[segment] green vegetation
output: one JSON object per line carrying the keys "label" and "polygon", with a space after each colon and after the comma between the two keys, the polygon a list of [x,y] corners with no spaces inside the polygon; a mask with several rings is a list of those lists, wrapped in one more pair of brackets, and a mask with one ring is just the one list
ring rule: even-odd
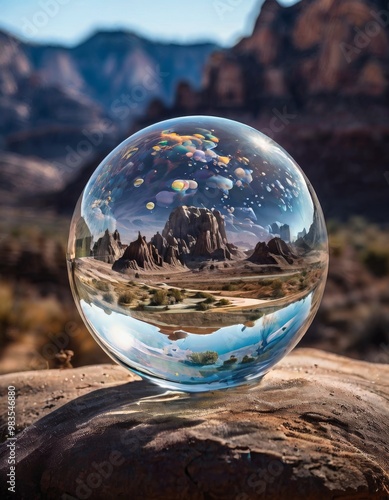
{"label": "green vegetation", "polygon": [[283,290],[283,282],[279,279],[275,279],[272,283],[273,297],[276,298],[280,298],[285,296],[285,292]]}
{"label": "green vegetation", "polygon": [[105,281],[94,279],[92,281],[95,287],[96,288],[101,291],[106,292],[110,291],[110,285]]}
{"label": "green vegetation", "polygon": [[227,306],[231,304],[231,302],[227,299],[224,298],[220,300],[217,304],[217,305],[222,306]]}
{"label": "green vegetation", "polygon": [[205,301],[198,303],[196,306],[196,310],[201,311],[206,311],[210,309],[210,305],[207,304],[206,301]]}
{"label": "green vegetation", "polygon": [[200,365],[210,365],[216,363],[218,356],[217,352],[211,351],[207,351],[203,352],[193,353],[188,356],[188,360],[195,364]]}
{"label": "green vegetation", "polygon": [[254,359],[256,358],[250,357],[252,356],[245,355],[242,359],[241,363],[250,363],[256,360]]}
{"label": "green vegetation", "polygon": [[182,292],[178,289],[172,288],[168,290],[168,296],[174,298],[176,303],[182,302],[184,299]]}
{"label": "green vegetation", "polygon": [[115,302],[114,301],[115,299],[113,294],[109,292],[103,294],[103,299],[106,303],[107,302],[111,304]]}
{"label": "green vegetation", "polygon": [[238,286],[234,284],[230,283],[229,284],[223,285],[222,288],[223,291],[234,291],[238,290]]}
{"label": "green vegetation", "polygon": [[118,304],[121,305],[130,305],[131,303],[135,298],[135,294],[131,292],[127,291],[120,294],[118,298]]}
{"label": "green vegetation", "polygon": [[209,293],[200,291],[198,292],[192,297],[197,298],[202,298],[207,299],[205,298],[214,297]]}
{"label": "green vegetation", "polygon": [[248,321],[256,321],[262,317],[263,315],[264,317],[264,312],[261,312],[261,313],[250,315],[248,319],[250,320]]}
{"label": "green vegetation", "polygon": [[154,291],[152,298],[150,302],[150,305],[154,306],[167,305],[168,301],[168,296],[166,290],[159,289]]}
{"label": "green vegetation", "polygon": [[233,364],[237,362],[237,360],[236,356],[232,355],[231,355],[229,359],[224,361],[223,365],[228,366]]}

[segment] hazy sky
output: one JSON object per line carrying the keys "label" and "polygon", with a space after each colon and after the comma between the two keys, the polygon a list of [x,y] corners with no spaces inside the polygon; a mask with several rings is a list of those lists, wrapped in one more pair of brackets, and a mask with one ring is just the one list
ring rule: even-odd
{"label": "hazy sky", "polygon": [[[238,39],[250,33],[263,0],[90,0],[2,0],[0,26],[17,35],[34,42],[54,42],[73,46],[98,29],[128,29],[149,38],[164,41],[190,42],[203,40],[210,41],[226,46],[234,44]],[[292,5],[299,0],[278,0],[284,5]]]}

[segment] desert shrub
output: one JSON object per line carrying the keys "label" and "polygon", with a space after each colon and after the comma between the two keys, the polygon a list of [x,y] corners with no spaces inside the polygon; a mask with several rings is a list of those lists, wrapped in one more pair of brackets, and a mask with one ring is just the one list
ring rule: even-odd
{"label": "desert shrub", "polygon": [[263,279],[258,282],[259,285],[268,286],[272,285],[273,281],[272,279]]}
{"label": "desert shrub", "polygon": [[192,354],[188,356],[188,358],[192,363],[202,365],[209,365],[213,364],[217,361],[218,357],[217,353],[213,351],[206,351],[204,352],[192,353]]}
{"label": "desert shrub", "polygon": [[108,292],[103,294],[103,299],[104,301],[110,303],[111,305],[114,301],[114,297],[112,293],[111,293]]}
{"label": "desert shrub", "polygon": [[137,306],[136,305],[135,310],[140,311],[144,311],[145,309],[145,303],[139,302]]}
{"label": "desert shrub", "polygon": [[196,305],[196,310],[201,311],[207,311],[210,307],[209,305],[205,303],[205,301],[201,302]]}
{"label": "desert shrub", "polygon": [[106,281],[98,280],[94,280],[94,287],[101,291],[106,292],[110,291],[110,286]]}
{"label": "desert shrub", "polygon": [[261,318],[264,314],[265,313],[256,313],[258,314],[253,314],[249,316],[249,321],[255,321]]}
{"label": "desert shrub", "polygon": [[200,291],[198,292],[194,295],[194,298],[203,298],[205,299],[211,297],[213,296],[209,293]]}
{"label": "desert shrub", "polygon": [[208,297],[207,299],[205,299],[204,303],[207,304],[211,304],[215,302],[216,302],[216,298],[213,296]]}
{"label": "desert shrub", "polygon": [[222,288],[223,291],[235,291],[239,288],[235,285],[230,283],[229,284],[223,285]]}
{"label": "desert shrub", "polygon": [[175,302],[181,302],[183,301],[183,297],[181,291],[178,289],[169,289],[168,295],[172,297],[177,301]]}
{"label": "desert shrub", "polygon": [[250,356],[246,355],[242,358],[242,363],[250,363],[254,361],[256,359]]}
{"label": "desert shrub", "polygon": [[227,365],[225,366],[231,365],[237,362],[237,360],[236,356],[232,355],[231,355],[229,359],[224,361],[223,365]]}
{"label": "desert shrub", "polygon": [[155,290],[153,294],[152,298],[150,302],[150,305],[155,306],[163,305],[167,305],[168,299],[167,292],[164,290]]}
{"label": "desert shrub", "polygon": [[128,291],[120,294],[118,298],[118,304],[123,305],[129,305],[135,298],[135,297],[134,293]]}
{"label": "desert shrub", "polygon": [[221,306],[226,306],[231,304],[231,302],[227,299],[224,298],[222,299],[217,303]]}

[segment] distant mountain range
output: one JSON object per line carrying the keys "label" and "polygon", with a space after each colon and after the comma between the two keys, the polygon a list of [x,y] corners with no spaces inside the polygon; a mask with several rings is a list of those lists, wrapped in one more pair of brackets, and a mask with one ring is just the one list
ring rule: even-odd
{"label": "distant mountain range", "polygon": [[158,98],[167,105],[172,104],[178,83],[183,79],[199,90],[205,64],[209,56],[217,47],[209,43],[188,45],[171,44],[152,42],[134,34],[121,32],[98,32],[83,43],[73,48],[31,44],[20,40],[4,32],[0,32],[0,147],[12,153],[41,158],[51,162],[54,168],[66,179],[99,152],[111,149],[125,136],[132,123],[139,118],[153,99]]}
{"label": "distant mountain range", "polygon": [[[64,211],[71,211],[86,181],[100,160],[126,136],[144,126],[168,117],[189,114],[207,114],[225,116],[247,123],[273,137],[297,160],[317,191],[327,217],[347,218],[353,215],[362,215],[379,222],[388,222],[387,202],[389,189],[385,174],[389,169],[389,25],[386,0],[303,0],[288,8],[279,5],[276,0],[265,0],[252,34],[230,49],[223,50],[208,43],[185,46],[156,43],[125,32],[100,32],[75,48],[40,46],[23,43],[4,33],[0,33],[0,147],[7,151],[7,165],[20,162],[20,155],[10,159],[13,154],[24,155],[24,171],[32,178],[37,170],[34,161],[41,158],[63,177],[55,184],[56,194],[46,199],[40,191],[39,201],[44,207],[48,203]],[[18,186],[8,169],[6,174],[0,173],[0,195],[4,192],[3,174],[12,186]],[[15,188],[13,199],[15,204],[27,198]]]}
{"label": "distant mountain range", "polygon": [[293,263],[298,257],[292,251],[289,245],[279,237],[272,238],[268,243],[259,242],[248,258],[246,253],[228,241],[225,226],[224,218],[219,211],[187,206],[181,206],[174,209],[170,214],[162,233],[157,232],[149,242],[139,231],[138,238],[127,245],[122,245],[119,232],[110,233],[107,229],[103,236],[97,240],[93,247],[92,254],[94,258],[112,264],[112,269],[119,272],[146,270],[147,271],[157,271],[163,268],[180,268],[184,265],[201,267],[205,261],[223,261],[246,260],[256,264],[263,265],[282,266]]}

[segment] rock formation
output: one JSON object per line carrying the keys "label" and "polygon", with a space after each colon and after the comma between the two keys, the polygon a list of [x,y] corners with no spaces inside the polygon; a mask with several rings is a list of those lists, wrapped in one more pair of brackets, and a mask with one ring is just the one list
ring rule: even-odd
{"label": "rock formation", "polygon": [[167,239],[171,236],[177,243],[180,253],[191,259],[214,259],[221,260],[237,258],[242,258],[241,254],[235,245],[228,243],[225,228],[224,218],[218,210],[211,210],[204,208],[181,206],[173,210],[163,230],[162,236]]}
{"label": "rock formation", "polygon": [[85,257],[89,257],[91,254],[92,235],[88,226],[84,218],[85,217],[80,217],[76,224],[75,233],[75,247],[74,245],[75,253],[75,257],[78,258]]}
{"label": "rock formation", "polygon": [[325,239],[326,231],[325,224],[315,207],[313,217],[313,221],[309,229],[304,235],[300,235],[296,241],[294,242],[294,246],[299,249],[305,251],[309,251],[315,249],[319,249],[325,245]]}
{"label": "rock formation", "polygon": [[[387,457],[389,431],[387,415],[389,402],[388,365],[363,362],[312,349],[297,349],[285,358],[255,386],[202,394],[192,397],[166,394],[165,390],[141,380],[118,365],[84,366],[76,369],[13,373],[0,377],[0,420],[4,440],[7,426],[7,386],[17,386],[17,399],[16,498],[37,499],[91,498],[95,499],[128,498],[161,499],[196,499],[256,500],[260,498],[297,500],[352,499],[385,499],[389,488]],[[9,448],[5,442],[0,448],[0,495],[8,499],[7,482]]]}
{"label": "rock formation", "polygon": [[93,247],[93,255],[95,259],[100,260],[104,262],[112,264],[123,254],[123,250],[127,247],[121,243],[120,236],[119,232],[116,230],[112,233],[107,229],[102,237],[98,239],[95,243]]}
{"label": "rock formation", "polygon": [[141,269],[150,270],[155,270],[162,267],[163,263],[163,260],[156,247],[151,242],[147,243],[146,238],[142,236],[140,231],[137,239],[129,244],[122,257],[114,262],[112,269],[116,271],[123,272],[128,269],[137,270]]}
{"label": "rock formation", "polygon": [[[286,262],[292,265],[296,256],[285,242],[280,238],[276,237],[271,239],[268,243],[263,242],[259,242],[256,246],[253,253],[247,260],[253,263],[259,264],[275,265]],[[282,259],[280,263],[280,258]]]}
{"label": "rock formation", "polygon": [[[336,93],[340,95],[363,94],[371,97],[384,96],[388,86],[386,73],[388,66],[387,4],[363,0],[345,3],[337,0],[303,0],[290,7],[283,6],[275,0],[266,0],[263,4],[251,35],[243,39],[232,49],[212,53],[205,68],[203,97],[206,106],[213,108],[256,107],[264,97],[289,99],[299,103],[318,93]],[[366,34],[370,29],[374,36]],[[363,43],[364,50],[359,50]]]}
{"label": "rock formation", "polygon": [[315,208],[313,217],[313,221],[305,237],[304,236],[304,241],[312,248],[318,248],[323,244],[326,232],[326,228],[325,227],[324,222],[320,216]]}
{"label": "rock formation", "polygon": [[290,234],[290,226],[287,224],[283,224],[280,228],[280,238],[286,242],[290,242],[291,237]]}
{"label": "rock formation", "polygon": [[149,242],[139,233],[138,239],[129,245],[121,258],[114,262],[113,270],[123,272],[128,269],[139,270],[139,269],[156,270],[168,265],[173,266],[182,266],[190,261],[242,259],[246,257],[235,245],[228,243],[225,228],[224,219],[219,211],[203,208],[180,206],[172,211],[161,235],[158,231]]}

